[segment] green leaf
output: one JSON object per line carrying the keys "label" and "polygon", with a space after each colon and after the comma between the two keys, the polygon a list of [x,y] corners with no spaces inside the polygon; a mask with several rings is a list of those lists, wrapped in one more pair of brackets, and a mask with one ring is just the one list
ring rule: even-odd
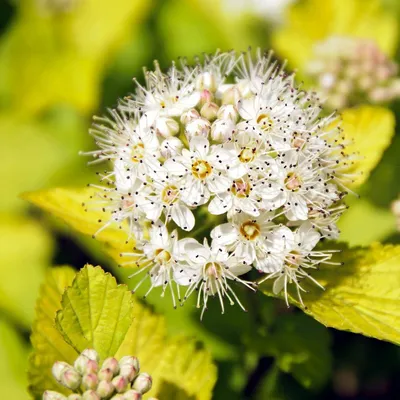
{"label": "green leaf", "polygon": [[0,319],[0,357],[1,361],[0,366],[0,379],[1,397],[4,399],[10,399],[27,400],[30,398],[26,390],[27,385],[25,372],[26,370],[27,358],[28,350],[26,345],[22,339],[9,323],[2,319]]}
{"label": "green leaf", "polygon": [[291,314],[287,315],[281,315],[277,320],[276,326],[271,338],[273,353],[277,360],[277,364],[281,370],[287,373],[291,373],[304,387],[317,390],[325,385],[330,376],[332,367],[332,355],[330,349],[330,338],[329,331],[312,319],[302,314]]}
{"label": "green leaf", "polygon": [[0,309],[17,323],[27,327],[31,325],[34,315],[34,308],[35,300],[39,292],[39,288],[44,278],[46,266],[50,264],[53,247],[53,242],[47,231],[37,222],[21,216],[16,216],[0,214],[0,271],[2,278],[0,282]]}
{"label": "green leaf", "polygon": [[196,349],[195,343],[185,337],[168,340],[165,334],[166,330],[164,318],[153,314],[137,302],[131,292],[123,285],[117,285],[115,278],[98,267],[87,265],[77,275],[71,287],[66,290],[62,298],[62,308],[57,314],[56,325],[66,341],[78,352],[90,347],[96,349],[102,359],[110,356],[121,357],[125,355],[134,355],[139,358],[142,370],[151,374],[153,378],[152,396],[159,395],[163,381],[171,383],[182,389],[190,396],[195,395],[197,399],[209,399],[216,379],[216,369],[206,351]]}
{"label": "green leaf", "polygon": [[354,185],[358,186],[367,180],[371,172],[379,162],[385,150],[390,144],[395,132],[395,116],[390,110],[382,107],[372,106],[361,106],[357,108],[347,109],[342,112],[343,121],[342,126],[344,133],[345,139],[353,142],[346,146],[346,153],[356,152],[358,157],[347,172],[360,174],[355,179]]}
{"label": "green leaf", "polygon": [[353,198],[346,202],[350,207],[339,220],[338,226],[341,232],[340,239],[351,246],[367,246],[376,241],[382,241],[396,231],[396,223],[394,215],[389,208],[381,208],[374,205],[364,198],[358,199]]}
{"label": "green leaf", "polygon": [[59,267],[48,270],[45,283],[42,285],[39,298],[36,305],[36,317],[32,329],[31,340],[34,350],[29,359],[29,367],[28,371],[29,383],[29,390],[35,397],[40,398],[45,390],[55,390],[68,394],[68,390],[58,385],[51,374],[51,368],[56,361],[64,361],[72,363],[78,354],[70,345],[66,343],[63,337],[57,329],[54,322],[57,310],[61,307],[61,296],[65,288],[71,284],[76,272],[71,267]]}
{"label": "green leaf", "polygon": [[[27,193],[23,195],[24,198],[39,207],[49,212],[64,222],[77,231],[86,235],[93,235],[103,227],[104,223],[98,221],[107,221],[110,215],[101,211],[97,211],[92,203],[96,202],[90,198],[96,193],[93,189],[86,188],[82,189],[57,188],[42,191]],[[112,225],[95,236],[96,240],[103,244],[103,249],[117,262],[121,262],[120,252],[130,250],[134,247],[134,241],[130,240],[127,244],[126,240],[128,235],[127,230],[121,229],[116,225]]]}
{"label": "green leaf", "polygon": [[123,45],[132,33],[132,28],[139,24],[149,8],[150,0],[116,0],[111,2],[94,0],[81,1],[78,6],[70,12],[52,15],[40,10],[36,0],[18,2],[20,7],[10,29],[3,37],[0,47],[0,102],[9,108],[17,109],[20,114],[36,114],[54,104],[68,104],[82,112],[91,112],[97,105],[101,97],[99,90],[104,69],[117,50]]}
{"label": "green leaf", "polygon": [[[293,285],[289,285],[289,301],[326,326],[361,334],[394,343],[400,345],[400,316],[399,312],[400,302],[400,246],[384,245],[376,244],[366,249],[345,249],[339,258],[345,261],[344,266],[321,266],[320,270],[312,272],[312,276],[325,287],[325,291],[320,289],[307,279],[301,285],[309,292],[302,295],[305,307],[299,303]],[[272,282],[266,282],[259,288],[266,294],[272,296]]]}

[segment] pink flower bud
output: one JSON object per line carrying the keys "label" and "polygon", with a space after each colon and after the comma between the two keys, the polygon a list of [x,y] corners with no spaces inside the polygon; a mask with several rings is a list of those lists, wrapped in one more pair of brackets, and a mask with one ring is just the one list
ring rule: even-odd
{"label": "pink flower bud", "polygon": [[142,398],[142,394],[139,392],[135,390],[130,390],[126,392],[125,392],[123,396],[123,399],[126,400],[141,400]]}
{"label": "pink flower bud", "polygon": [[127,364],[130,365],[131,365],[135,368],[138,373],[140,369],[140,364],[138,358],[133,356],[125,356],[121,358],[119,362],[120,367]]}
{"label": "pink flower bud", "polygon": [[151,389],[152,385],[152,379],[150,375],[146,373],[142,373],[137,376],[137,377],[134,382],[132,387],[136,390],[143,394],[147,392]]}
{"label": "pink flower bud", "polygon": [[86,356],[88,359],[93,360],[97,362],[99,362],[99,357],[97,352],[93,349],[86,349],[80,354]]}
{"label": "pink flower bud", "polygon": [[201,116],[205,118],[210,121],[212,121],[216,119],[219,108],[217,104],[210,102],[206,102],[202,107],[200,111]]}
{"label": "pink flower bud", "polygon": [[200,116],[199,112],[195,109],[191,109],[185,113],[183,113],[180,119],[181,123],[185,125],[196,119],[200,118]]}
{"label": "pink flower bud", "polygon": [[96,393],[96,392],[92,390],[87,390],[89,391],[84,392],[82,396],[82,400],[99,400],[101,399],[100,395]]}
{"label": "pink flower bud", "polygon": [[64,369],[61,375],[61,379],[60,383],[66,387],[72,390],[76,389],[80,386],[81,382],[81,376],[73,367]]}
{"label": "pink flower bud", "polygon": [[108,381],[103,380],[99,382],[96,392],[102,398],[110,396],[114,391],[114,387],[112,383]]}
{"label": "pink flower bud", "polygon": [[190,139],[196,136],[201,136],[207,138],[210,131],[210,129],[211,125],[209,121],[203,118],[199,118],[191,122],[186,126],[185,133],[189,141]]}
{"label": "pink flower bud", "polygon": [[89,374],[84,375],[82,379],[82,383],[85,389],[89,390],[92,389],[96,389],[96,388],[98,384],[99,380],[97,375],[93,373],[89,373]]}
{"label": "pink flower bud", "polygon": [[104,361],[102,365],[102,369],[110,369],[113,374],[114,375],[118,374],[119,368],[119,364],[117,359],[113,357],[109,357]]}
{"label": "pink flower bud", "polygon": [[48,390],[44,392],[43,396],[43,400],[67,400],[67,397],[57,392]]}
{"label": "pink flower bud", "polygon": [[235,106],[231,104],[227,104],[220,107],[217,114],[218,119],[229,120],[236,122],[238,117],[238,112]]}
{"label": "pink flower bud", "polygon": [[128,364],[123,364],[120,368],[120,372],[119,372],[121,376],[125,377],[128,381],[132,381],[135,376],[136,376],[138,372],[132,365]]}
{"label": "pink flower bud", "polygon": [[60,361],[56,361],[58,362],[55,362],[52,368],[52,374],[57,381],[60,382],[61,382],[61,376],[64,370],[68,368],[72,368],[72,366],[65,362]]}
{"label": "pink flower bud", "polygon": [[98,372],[98,376],[99,380],[110,381],[111,381],[114,375],[111,369],[107,368],[103,369],[103,368]]}
{"label": "pink flower bud", "polygon": [[204,105],[204,104],[212,102],[212,101],[214,97],[212,93],[208,90],[203,90],[200,94],[200,105]]}
{"label": "pink flower bud", "polygon": [[67,399],[70,400],[82,400],[82,396],[78,394],[72,394],[70,395],[69,395]]}
{"label": "pink flower bud", "polygon": [[159,118],[156,120],[156,124],[155,126],[157,134],[158,134],[166,138],[173,136],[179,133],[179,129],[180,129],[179,125],[177,121],[171,118]]}
{"label": "pink flower bud", "polygon": [[116,376],[112,381],[112,384],[117,392],[120,393],[126,390],[128,383],[127,377],[126,379],[125,377],[118,375],[120,376]]}

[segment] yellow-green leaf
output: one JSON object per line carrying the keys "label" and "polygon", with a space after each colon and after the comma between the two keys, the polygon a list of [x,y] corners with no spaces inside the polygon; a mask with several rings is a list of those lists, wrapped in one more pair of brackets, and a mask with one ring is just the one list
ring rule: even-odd
{"label": "yellow-green leaf", "polygon": [[0,44],[0,89],[4,104],[24,114],[36,114],[54,104],[69,104],[83,112],[90,112],[98,103],[101,97],[99,91],[103,71],[118,48],[126,42],[143,18],[150,5],[149,0],[123,0],[107,1],[89,0],[81,1],[71,12],[54,14],[43,12],[38,6],[38,2],[33,0],[17,2],[20,7],[10,28]]}
{"label": "yellow-green leaf", "polygon": [[376,206],[364,198],[359,199],[354,197],[345,202],[351,206],[341,217],[338,223],[340,231],[340,240],[352,246],[367,246],[374,242],[382,241],[396,231],[396,221],[395,217],[389,208],[384,208]]}
{"label": "yellow-green leaf", "polygon": [[0,380],[1,396],[3,399],[18,400],[27,400],[30,398],[26,390],[27,382],[25,373],[26,369],[28,349],[25,343],[11,325],[4,320],[0,318]]}
{"label": "yellow-green leaf", "polygon": [[36,305],[36,317],[32,329],[31,341],[33,346],[34,351],[29,358],[29,368],[28,373],[30,386],[29,387],[30,391],[35,397],[40,398],[45,390],[55,390],[65,393],[69,392],[57,384],[51,374],[51,368],[56,361],[64,361],[72,363],[78,354],[70,345],[66,343],[63,337],[56,328],[55,323],[56,313],[61,306],[61,297],[64,290],[67,286],[71,284],[76,272],[71,267],[59,267],[48,270],[45,283],[41,286],[41,293]]}
{"label": "yellow-green leaf", "polygon": [[349,173],[357,173],[354,184],[357,186],[366,181],[370,173],[379,162],[385,150],[390,144],[395,131],[395,118],[392,112],[388,109],[382,107],[370,106],[361,106],[357,108],[347,109],[343,111],[342,116],[343,120],[342,125],[346,141],[351,141],[351,144],[346,146],[346,153],[356,152],[357,158],[349,170]]}
{"label": "yellow-green leaf", "polygon": [[[62,220],[75,230],[86,235],[93,235],[103,227],[104,223],[110,215],[99,210],[97,211],[93,201],[90,197],[95,194],[95,190],[87,188],[81,189],[59,188],[46,190],[24,194],[24,198]],[[126,230],[120,228],[116,225],[112,225],[95,236],[96,240],[102,243],[106,252],[118,262],[121,261],[120,252],[126,250],[131,250],[134,245],[134,240],[127,241],[128,234]]]}
{"label": "yellow-green leaf", "polygon": [[35,300],[39,292],[39,288],[44,278],[46,266],[50,264],[53,247],[53,242],[48,232],[36,221],[25,217],[0,214],[0,273],[2,278],[0,282],[0,309],[16,322],[27,327],[33,322]]}
{"label": "yellow-green leaf", "polygon": [[[374,244],[369,249],[345,249],[339,258],[346,263],[342,266],[321,266],[321,270],[312,272],[313,277],[324,286],[325,290],[319,288],[307,280],[301,284],[309,292],[302,295],[303,300],[306,307],[301,307],[292,286],[289,291],[289,299],[291,303],[301,308],[307,313],[326,326],[349,331],[400,344],[400,246]],[[268,295],[272,295],[272,282],[261,285],[261,290]]]}
{"label": "yellow-green leaf", "polygon": [[165,335],[166,332],[164,318],[152,314],[137,301],[125,285],[117,285],[115,278],[98,267],[86,265],[77,275],[71,287],[65,291],[62,300],[62,308],[57,314],[57,327],[67,342],[79,352],[89,347],[96,349],[102,359],[111,356],[121,357],[125,355],[134,355],[139,358],[142,370],[151,374],[153,378],[153,388],[150,394],[158,397],[163,382],[169,382],[184,390],[189,396],[194,395],[199,399],[210,399],[212,390],[216,379],[216,370],[208,353],[201,350],[197,350],[195,344],[187,338],[168,340]]}

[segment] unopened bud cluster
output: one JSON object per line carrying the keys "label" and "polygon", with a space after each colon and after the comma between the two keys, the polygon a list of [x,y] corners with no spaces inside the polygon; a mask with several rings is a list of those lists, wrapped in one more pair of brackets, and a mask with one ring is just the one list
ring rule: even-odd
{"label": "unopened bud cluster", "polygon": [[352,37],[339,37],[333,36],[317,44],[314,49],[314,56],[307,66],[307,72],[314,80],[320,95],[326,101],[326,105],[334,109],[338,109],[364,102],[377,103],[388,102],[400,96],[400,80],[397,76],[398,66],[386,56],[372,40]]}
{"label": "unopened bud cluster", "polygon": [[[111,169],[100,174],[102,185],[92,185],[98,190],[86,207],[92,207],[105,212],[100,231],[113,224],[128,229],[127,236],[135,239],[136,247],[130,252],[121,254],[121,265],[139,267],[137,273],[146,272],[151,284],[148,293],[155,287],[170,291],[173,304],[182,303],[195,292],[198,306],[204,313],[209,298],[217,297],[224,313],[224,301],[243,306],[231,286],[235,281],[253,290],[256,284],[240,277],[253,269],[265,275],[263,279],[274,279],[274,293],[284,292],[287,300],[287,285],[294,283],[298,293],[305,290],[300,282],[306,278],[315,282],[309,272],[331,258],[331,252],[314,249],[322,238],[335,239],[338,235],[336,221],[345,208],[342,203],[346,185],[355,177],[348,173],[353,156],[346,153],[344,141],[335,115],[321,116],[321,105],[314,95],[296,88],[293,75],[287,75],[272,58],[272,54],[259,52],[254,57],[251,52],[240,54],[229,52],[204,57],[191,67],[185,60],[163,73],[156,62],[155,70],[145,72],[146,86],[138,85],[136,93],[124,99],[109,117],[96,117],[92,131],[99,149],[89,152],[95,162],[108,161]],[[139,279],[136,289],[145,279]]]}
{"label": "unopened bud cluster", "polygon": [[150,375],[146,373],[139,373],[140,370],[139,361],[136,357],[130,356],[123,357],[118,361],[116,358],[110,357],[104,360],[102,364],[99,363],[99,357],[96,351],[92,349],[85,349],[75,361],[73,366],[65,362],[58,361],[53,365],[52,374],[58,383],[74,392],[73,394],[66,396],[54,391],[46,391],[43,396],[43,400],[99,400],[103,399],[124,400],[138,400],[142,399],[142,395],[150,390],[152,385],[152,379]]}
{"label": "unopened bud cluster", "polygon": [[392,212],[396,219],[396,226],[398,231],[400,232],[400,195],[399,198],[392,203],[391,208]]}

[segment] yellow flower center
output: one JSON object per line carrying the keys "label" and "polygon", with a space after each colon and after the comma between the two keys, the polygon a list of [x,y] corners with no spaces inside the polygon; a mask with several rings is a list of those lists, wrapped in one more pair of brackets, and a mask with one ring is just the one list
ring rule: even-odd
{"label": "yellow flower center", "polygon": [[259,224],[253,221],[249,220],[250,221],[245,221],[240,227],[240,231],[241,235],[245,237],[248,240],[254,240],[260,235],[261,231]]}
{"label": "yellow flower center", "polygon": [[160,264],[164,264],[168,263],[171,259],[171,255],[167,250],[161,249],[157,249],[155,252],[155,261],[159,263]]}
{"label": "yellow flower center", "polygon": [[246,147],[242,149],[239,155],[239,160],[243,163],[248,163],[253,161],[255,157],[257,149],[256,148],[252,148]]}
{"label": "yellow flower center", "polygon": [[251,188],[250,184],[242,179],[240,179],[234,181],[231,187],[231,191],[236,197],[241,198],[246,198],[250,194]]}
{"label": "yellow flower center", "polygon": [[267,114],[261,113],[263,114],[259,114],[256,120],[257,123],[261,130],[262,130],[265,132],[267,132],[271,130],[273,126],[273,121],[271,117]]}
{"label": "yellow flower center", "polygon": [[292,172],[288,174],[285,180],[285,185],[288,190],[294,191],[298,191],[301,186],[302,182],[301,178],[295,173]]}
{"label": "yellow flower center", "polygon": [[167,204],[172,204],[176,202],[178,200],[179,196],[179,191],[177,187],[173,185],[168,185],[162,190],[161,197],[163,202]]}
{"label": "yellow flower center", "polygon": [[222,268],[220,264],[215,262],[210,262],[206,264],[204,268],[205,274],[210,277],[217,278],[218,278],[221,276],[222,272]]}
{"label": "yellow flower center", "polygon": [[144,158],[144,154],[145,152],[143,143],[139,143],[137,144],[132,146],[131,149],[131,158],[132,162],[137,163]]}
{"label": "yellow flower center", "polygon": [[212,174],[212,167],[207,161],[203,160],[197,160],[192,163],[192,175],[198,179],[203,180],[205,179]]}

